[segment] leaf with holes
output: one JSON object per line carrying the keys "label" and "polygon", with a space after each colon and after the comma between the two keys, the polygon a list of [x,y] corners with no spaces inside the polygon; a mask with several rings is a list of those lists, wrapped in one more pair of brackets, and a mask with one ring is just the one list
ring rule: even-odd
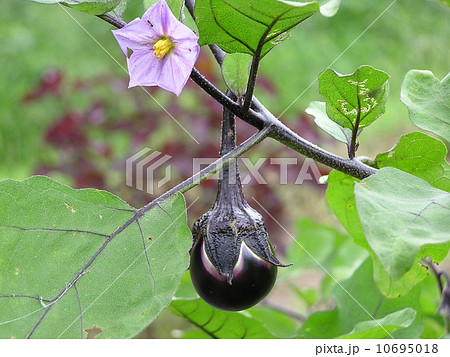
{"label": "leaf with holes", "polygon": [[95,15],[101,15],[113,10],[115,8],[120,4],[121,0],[26,0],[29,1],[44,4],[58,4],[65,5],[72,8],[76,9],[80,11]]}
{"label": "leaf with holes", "polygon": [[204,332],[208,336],[212,338],[243,339],[262,339],[275,338],[259,321],[242,312],[227,312],[213,308],[201,299],[176,299],[170,304],[169,308],[174,314],[187,320]]}
{"label": "leaf with holes", "polygon": [[441,81],[435,77],[431,71],[411,70],[406,75],[401,90],[401,100],[408,108],[410,120],[417,126],[422,129],[430,131],[440,136],[450,143],[450,73]]}
{"label": "leaf with holes", "polygon": [[379,292],[373,279],[371,259],[367,259],[354,273],[352,277],[335,286],[332,293],[337,305],[333,310],[316,312],[310,315],[299,331],[300,337],[309,338],[384,338],[388,337],[401,338],[418,338],[422,330],[422,325],[419,310],[420,306],[419,302],[420,290],[417,286],[408,295],[395,299],[387,299]]}
{"label": "leaf with holes", "polygon": [[319,75],[319,92],[326,98],[326,111],[329,118],[341,126],[353,130],[357,128],[362,129],[368,126],[384,113],[385,109],[385,104],[389,90],[388,74],[369,66],[360,66],[354,73],[347,75],[340,74],[331,69],[327,69]]}
{"label": "leaf with holes", "polygon": [[446,162],[447,150],[446,146],[439,140],[431,137],[419,132],[414,132],[402,136],[394,147],[387,152],[378,154],[376,158],[376,163],[378,168],[389,167],[393,167],[409,173],[425,180],[437,188],[446,191],[450,191],[450,165]]}
{"label": "leaf with holes", "polygon": [[427,182],[417,177],[391,167],[386,167],[355,185],[355,195],[358,214],[368,243],[389,275],[394,280],[401,278],[403,274],[410,270],[422,248],[437,246],[448,251],[450,240],[450,193],[436,189]]}
{"label": "leaf with holes", "polygon": [[319,11],[319,2],[298,2],[275,0],[197,0],[195,6],[195,13],[199,30],[199,45],[217,44],[224,52],[233,53],[240,52],[259,57],[263,57],[276,45],[286,39],[289,31],[315,13]]}
{"label": "leaf with holes", "polygon": [[151,323],[170,302],[188,265],[189,259],[188,251],[191,245],[191,234],[186,224],[185,203],[181,195],[168,199],[159,207],[152,209],[136,222],[135,210],[117,197],[107,192],[91,189],[75,190],[44,177],[38,176],[23,181],[5,180],[0,182],[0,206],[9,208],[0,210],[0,338],[84,338],[88,337],[107,338],[131,338]]}

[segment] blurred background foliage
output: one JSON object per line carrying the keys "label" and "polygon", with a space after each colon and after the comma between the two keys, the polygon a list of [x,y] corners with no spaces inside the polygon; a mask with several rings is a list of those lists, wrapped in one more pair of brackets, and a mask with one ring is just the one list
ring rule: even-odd
{"label": "blurred background foliage", "polygon": [[[124,58],[111,33],[111,26],[97,18],[59,6],[47,6],[15,0],[0,0],[0,166],[0,178],[23,179],[34,174],[44,174],[73,187],[94,187],[110,191],[138,208],[175,184],[192,175],[192,158],[214,158],[218,156],[221,108],[190,81],[179,98],[170,93],[148,87],[148,93],[139,88],[128,90]],[[332,19],[316,15],[294,30],[290,38],[267,55],[262,63],[256,96],[277,116],[302,136],[335,153],[346,156],[346,148],[314,126],[314,120],[303,113],[311,100],[321,100],[316,81],[319,74],[329,66],[341,73],[350,73],[364,63],[389,73],[391,89],[385,115],[361,134],[358,154],[371,157],[392,147],[400,135],[414,130],[408,119],[406,107],[399,101],[400,87],[406,72],[412,69],[430,70],[441,80],[448,71],[449,45],[448,8],[436,0],[398,0],[383,14],[392,0],[367,1],[342,0],[340,10]],[[275,219],[264,215],[271,238],[287,263],[295,263],[294,267],[282,270],[277,288],[270,296],[271,302],[289,306],[305,316],[313,311],[331,307],[330,294],[334,283],[276,222],[280,222],[337,279],[346,279],[367,256],[339,227],[326,206],[325,187],[312,180],[294,186],[304,158],[272,141],[265,141],[247,155],[253,163],[264,157],[294,157],[299,165],[290,165],[287,185],[279,185],[279,167],[266,160],[260,170],[268,184],[259,186],[253,178],[244,188],[250,204],[255,197]],[[125,185],[125,159],[145,147],[171,155],[172,180],[152,196]],[[209,208],[215,197],[216,181],[211,179],[186,194],[188,204],[200,197],[189,211],[189,224]],[[178,337],[185,325],[165,312],[141,337]],[[224,89],[219,70],[207,50],[203,49],[196,67],[220,88]],[[128,21],[142,15],[142,2],[133,0],[124,17]],[[425,331],[432,337],[432,330],[442,331],[431,307]],[[248,137],[255,130],[244,123],[238,122],[239,141]],[[279,316],[281,329],[296,329],[302,320],[296,316],[289,324]],[[182,131],[165,110],[180,122],[199,143]],[[430,290],[423,299],[431,302],[439,297]],[[255,316],[264,316],[256,307],[251,313]],[[320,173],[327,174],[329,169],[319,165]],[[241,164],[242,176],[247,175]]]}

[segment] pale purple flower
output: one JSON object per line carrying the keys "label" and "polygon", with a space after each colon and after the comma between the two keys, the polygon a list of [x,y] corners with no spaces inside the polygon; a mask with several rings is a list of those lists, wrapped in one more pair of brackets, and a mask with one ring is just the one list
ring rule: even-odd
{"label": "pale purple flower", "polygon": [[[112,31],[122,50],[127,57],[127,62],[130,78],[129,87],[142,86],[158,86],[174,93],[178,96],[181,92],[187,81],[198,57],[200,48],[197,42],[198,38],[193,31],[177,20],[164,0],[160,0],[149,8],[142,17],[132,21],[121,29]],[[132,51],[132,55],[128,57],[128,49]]]}

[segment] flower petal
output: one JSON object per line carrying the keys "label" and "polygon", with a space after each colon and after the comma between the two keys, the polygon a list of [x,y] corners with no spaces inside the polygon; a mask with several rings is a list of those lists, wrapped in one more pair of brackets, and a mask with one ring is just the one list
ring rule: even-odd
{"label": "flower petal", "polygon": [[[127,62],[130,78],[129,87],[140,86],[158,86],[174,93],[179,96],[188,79],[199,54],[200,48],[197,42],[198,38],[193,31],[177,20],[164,0],[160,0],[149,8],[141,19],[136,19],[122,29],[112,31],[125,55],[130,48],[133,52],[129,58],[127,55]],[[158,60],[152,45],[163,37],[169,37],[173,42],[174,48]]]}
{"label": "flower petal", "polygon": [[161,36],[169,34],[167,30],[171,21],[175,21],[178,22],[178,20],[174,17],[165,0],[160,0],[149,8],[143,15],[142,20],[143,20],[152,26],[153,30]]}
{"label": "flower petal", "polygon": [[120,47],[125,55],[127,56],[127,50],[128,48],[134,51],[142,49],[147,49],[152,48],[150,44],[155,42],[158,37],[157,33],[144,21],[138,18],[135,19],[122,28],[117,30],[112,30],[113,34],[118,42]]}
{"label": "flower petal", "polygon": [[164,69],[164,62],[156,58],[153,53],[146,50],[138,50],[132,53],[131,58],[127,58],[127,63],[130,77],[129,88],[137,86],[152,86],[159,85],[159,78],[160,74]]}
{"label": "flower petal", "polygon": [[193,51],[184,51],[177,48],[167,57],[162,73],[159,78],[159,86],[174,93],[179,96],[187,81],[188,80],[196,60],[199,52]]}
{"label": "flower petal", "polygon": [[175,22],[170,23],[170,28],[168,29],[168,33],[169,33],[171,38],[175,41],[192,41],[196,43],[197,43],[198,39],[198,36],[188,27],[182,23],[176,20]]}

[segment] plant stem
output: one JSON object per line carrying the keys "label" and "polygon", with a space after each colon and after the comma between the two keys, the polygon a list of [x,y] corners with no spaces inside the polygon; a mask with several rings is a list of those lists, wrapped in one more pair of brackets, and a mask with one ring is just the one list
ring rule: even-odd
{"label": "plant stem", "polygon": [[256,83],[257,74],[259,66],[260,60],[260,53],[256,53],[253,58],[249,74],[249,77],[246,92],[244,101],[243,106],[243,110],[246,111],[250,108]]}
{"label": "plant stem", "polygon": [[227,107],[231,112],[246,122],[259,129],[266,127],[270,127],[270,131],[269,136],[294,150],[323,164],[357,178],[362,179],[374,174],[377,170],[364,164],[357,160],[353,159],[346,159],[331,153],[313,144],[300,136],[287,127],[273,116],[265,107],[261,105],[257,99],[253,97],[253,107],[255,110],[250,109],[246,111],[220,91],[194,68],[191,74],[191,79],[223,106]]}
{"label": "plant stem", "polygon": [[183,193],[191,189],[221,170],[241,156],[268,136],[269,132],[269,128],[264,128],[253,135],[241,144],[218,159],[196,174],[177,185],[157,198],[138,210],[138,212],[142,215],[156,206],[169,197],[177,193]]}
{"label": "plant stem", "polygon": [[[239,174],[238,165],[238,161],[234,161],[222,169],[221,173],[221,177],[219,181],[216,201],[215,205],[219,205],[224,204],[228,207],[232,201],[237,206],[244,201],[243,191]],[[221,145],[220,156],[222,157],[236,148],[236,140],[235,117],[226,107],[223,107],[222,127],[221,138]],[[229,89],[226,94],[232,99],[236,99],[236,98]]]}
{"label": "plant stem", "polygon": [[[234,101],[229,98],[211,83],[194,68],[191,74],[191,79],[220,104],[228,109],[239,118],[260,130],[267,128],[271,128],[267,135],[296,151],[321,163],[342,172],[360,179],[365,178],[375,173],[377,170],[363,164],[357,160],[353,159],[345,159],[321,149],[295,133],[274,117],[257,99],[253,97],[251,104],[254,110],[251,109],[245,110]],[[124,22],[109,15],[100,15],[101,19],[119,28],[125,26]],[[216,46],[210,46],[216,59],[219,63],[223,58],[223,51]],[[186,0],[186,6],[193,16],[193,2],[190,0]]]}
{"label": "plant stem", "polygon": [[[360,99],[359,95],[357,95],[357,99],[358,109],[357,117],[352,132],[352,136],[350,146],[348,150],[348,154],[350,159],[353,159],[355,156],[357,148],[357,142],[356,142],[358,134],[360,121],[361,119],[361,106]],[[357,94],[359,91],[359,87],[357,87]]]}
{"label": "plant stem", "polygon": [[436,265],[432,262],[431,258],[427,257],[422,260],[425,262],[425,263],[431,270],[437,281],[438,286],[439,290],[439,293],[442,294],[443,288],[443,286],[441,278],[442,272],[437,269]]}
{"label": "plant stem", "polygon": [[298,312],[273,303],[271,301],[267,300],[263,300],[260,304],[260,305],[265,306],[274,310],[278,311],[287,315],[297,320],[302,322],[306,321],[307,318],[308,317]]}

